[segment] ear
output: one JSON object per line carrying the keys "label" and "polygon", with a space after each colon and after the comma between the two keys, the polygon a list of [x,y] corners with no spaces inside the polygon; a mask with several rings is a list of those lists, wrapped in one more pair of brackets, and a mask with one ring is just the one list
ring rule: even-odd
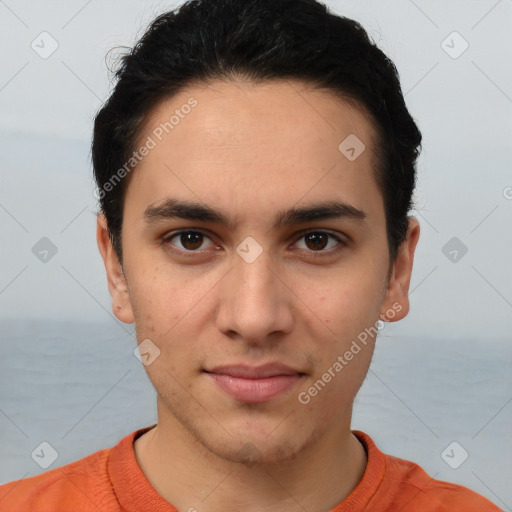
{"label": "ear", "polygon": [[113,314],[121,321],[129,324],[134,322],[134,317],[128,289],[122,267],[115,251],[112,245],[108,230],[108,225],[104,213],[99,213],[97,221],[97,241],[98,247],[105,265],[108,287],[112,300],[112,306]]}
{"label": "ear", "polygon": [[395,261],[392,264],[392,269],[384,300],[382,304],[380,318],[384,321],[388,322],[401,320],[408,314],[410,305],[408,294],[415,250],[419,238],[420,228],[418,220],[414,217],[409,217],[409,223],[406,238],[399,247]]}

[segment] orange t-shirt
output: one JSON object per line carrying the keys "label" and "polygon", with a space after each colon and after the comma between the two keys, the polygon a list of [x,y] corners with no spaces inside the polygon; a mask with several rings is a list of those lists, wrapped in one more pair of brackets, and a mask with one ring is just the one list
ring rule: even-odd
{"label": "orange t-shirt", "polygon": [[[136,460],[133,445],[135,439],[155,425],[133,432],[125,437],[114,447],[101,450],[77,461],[35,476],[11,482],[0,486],[0,512],[178,512],[175,508],[162,498],[153,488],[141,470]],[[354,430],[354,434],[364,446],[368,457],[368,462],[362,479],[345,500],[330,512],[357,512],[362,511],[387,512],[497,512],[501,510],[485,498],[466,487],[433,479],[417,464],[382,453],[366,433]]]}

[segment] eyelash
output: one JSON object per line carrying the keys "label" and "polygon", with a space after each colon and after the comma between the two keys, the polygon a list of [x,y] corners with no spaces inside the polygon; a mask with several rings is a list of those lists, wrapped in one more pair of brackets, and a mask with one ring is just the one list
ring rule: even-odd
{"label": "eyelash", "polygon": [[[326,250],[320,250],[316,251],[312,250],[306,250],[313,258],[332,255],[344,249],[348,244],[335,234],[327,231],[315,229],[311,229],[301,233],[297,240],[298,241],[310,234],[320,234],[329,236],[338,242],[338,246],[332,249]],[[208,234],[199,229],[188,229],[175,232],[172,232],[161,238],[162,242],[171,246],[171,250],[188,257],[203,253],[205,251],[197,250],[183,250],[178,248],[171,243],[171,240],[183,234],[191,233],[200,234],[211,240],[214,243],[208,235]]]}

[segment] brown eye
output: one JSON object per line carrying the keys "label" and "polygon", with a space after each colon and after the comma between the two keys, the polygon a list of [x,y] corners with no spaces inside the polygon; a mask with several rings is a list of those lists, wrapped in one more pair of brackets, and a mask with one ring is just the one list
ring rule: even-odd
{"label": "brown eye", "polygon": [[201,233],[193,232],[185,233],[180,234],[180,241],[184,247],[188,250],[195,250],[200,248],[203,242],[203,236]]}
{"label": "brown eye", "polygon": [[314,250],[323,249],[327,246],[329,236],[324,233],[310,233],[305,236],[306,244],[308,248]]}
{"label": "brown eye", "polygon": [[295,243],[299,245],[299,249],[304,250],[310,253],[328,254],[332,254],[344,248],[347,244],[339,237],[332,233],[321,231],[308,231],[310,232],[303,233],[300,239]]}
{"label": "brown eye", "polygon": [[200,252],[197,250],[208,248],[203,246],[208,240],[212,246],[214,245],[209,238],[204,233],[197,231],[181,231],[167,236],[163,238],[164,242],[172,245],[176,249],[182,252]]}

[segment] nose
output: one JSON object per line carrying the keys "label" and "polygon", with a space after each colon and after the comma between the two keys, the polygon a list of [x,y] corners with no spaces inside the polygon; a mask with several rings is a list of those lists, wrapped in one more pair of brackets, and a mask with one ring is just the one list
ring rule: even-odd
{"label": "nose", "polygon": [[249,263],[236,254],[234,258],[234,267],[222,281],[222,287],[219,295],[220,299],[216,320],[218,329],[225,335],[231,338],[238,338],[246,343],[254,345],[261,345],[272,343],[282,335],[292,331],[294,321],[292,311],[293,293],[288,287],[285,280],[267,253],[264,251],[257,259]]}

